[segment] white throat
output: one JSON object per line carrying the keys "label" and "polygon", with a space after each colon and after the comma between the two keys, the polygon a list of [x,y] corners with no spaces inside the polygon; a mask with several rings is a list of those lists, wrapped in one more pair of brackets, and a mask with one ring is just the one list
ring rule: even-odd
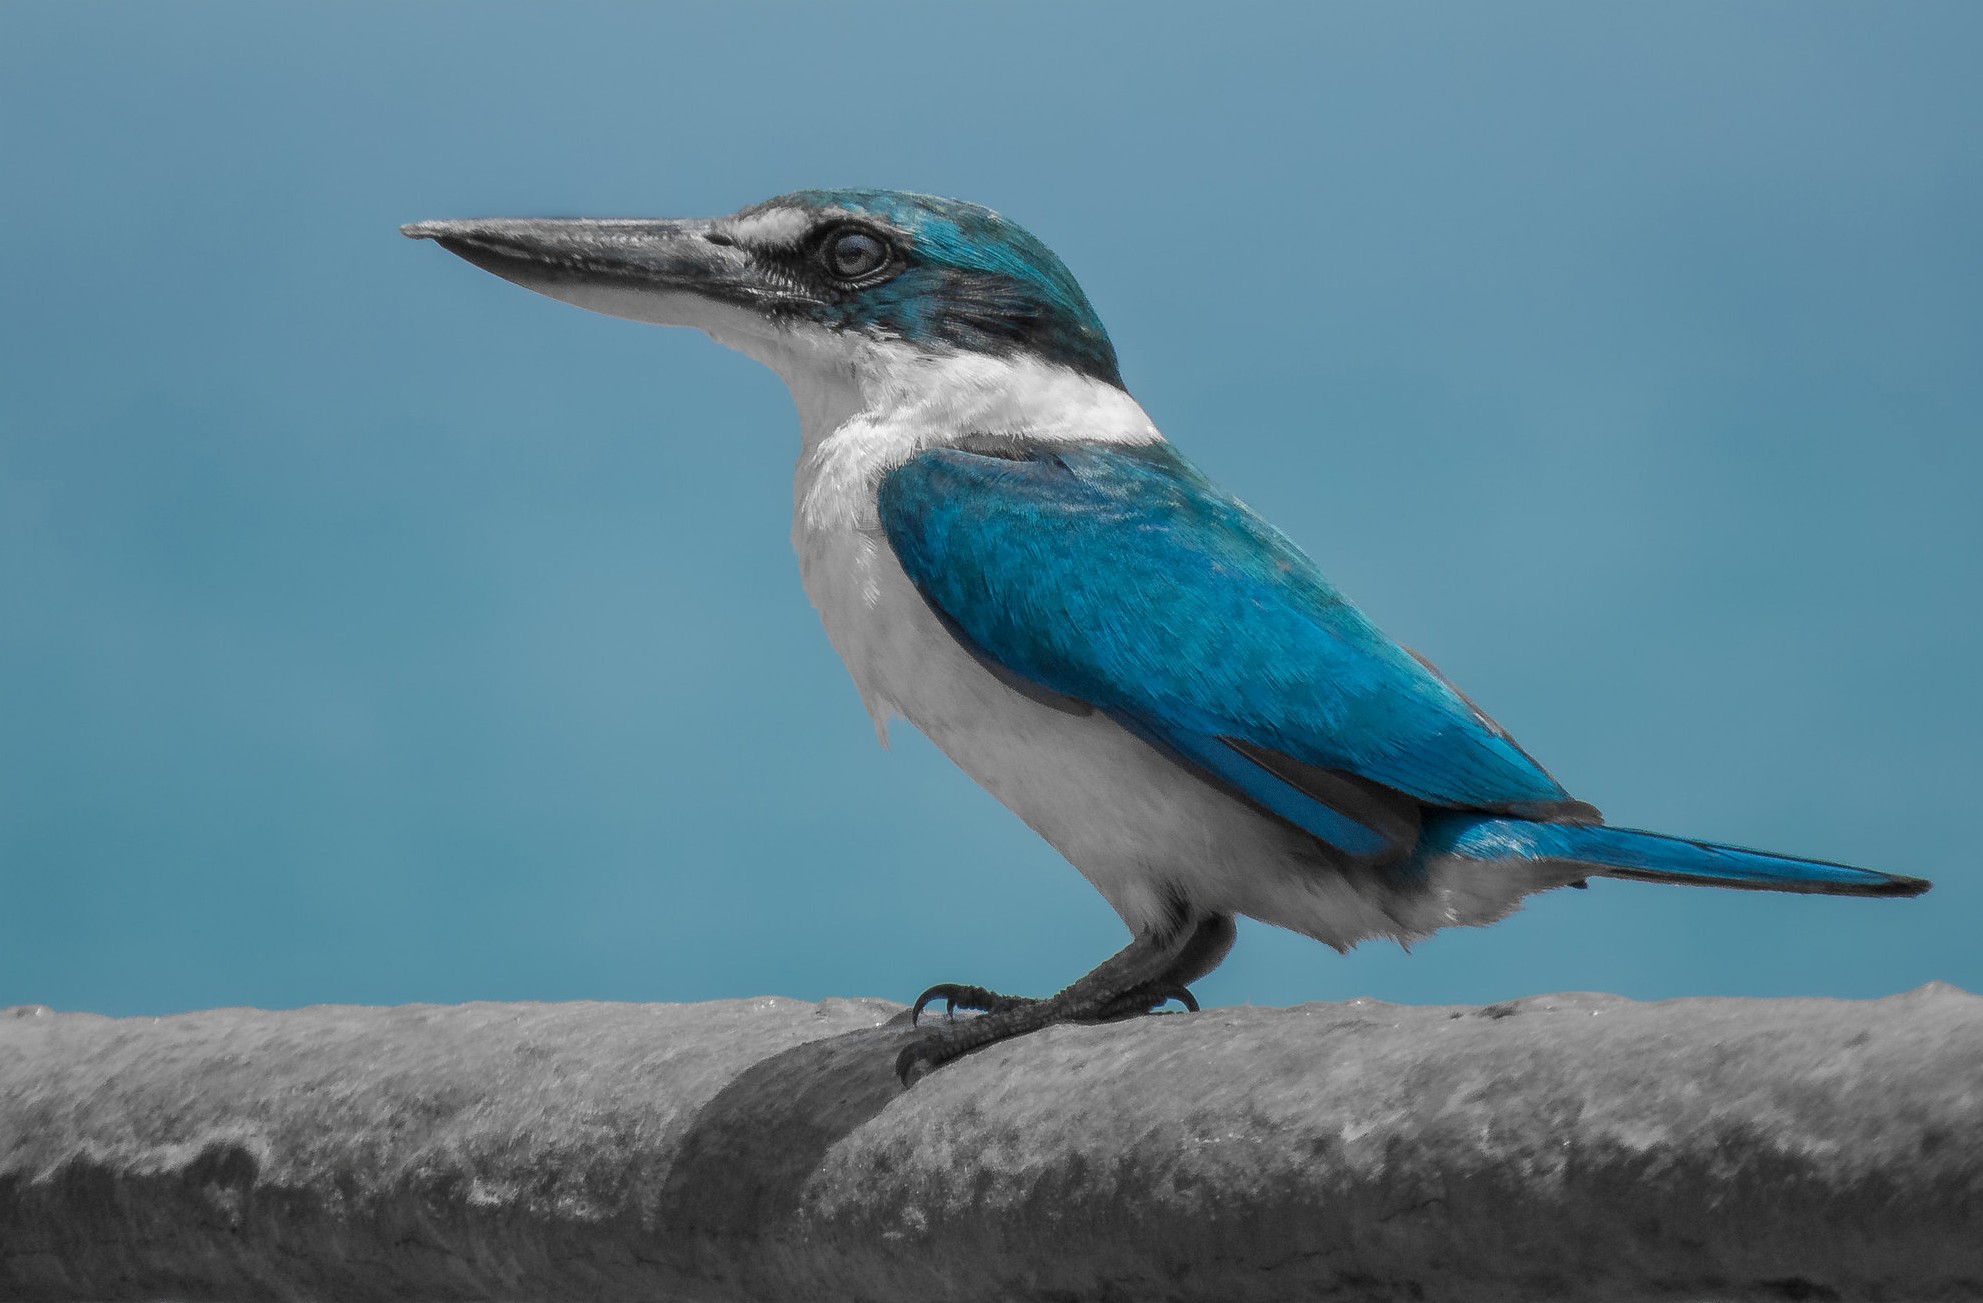
{"label": "white throat", "polygon": [[795,484],[795,528],[865,527],[871,522],[875,487],[883,474],[926,448],[954,445],[965,439],[1007,438],[1031,443],[1085,441],[1144,445],[1162,440],[1143,408],[1122,389],[1057,365],[1025,357],[1006,358],[970,353],[932,353],[900,341],[877,341],[854,335],[801,328],[770,335],[716,337],[772,367],[786,383],[799,415],[802,443]]}
{"label": "white throat", "polygon": [[881,341],[816,329],[708,331],[772,368],[785,380],[799,414],[803,443],[795,473],[792,537],[805,588],[822,617],[828,637],[847,664],[885,744],[887,717],[904,712],[924,727],[928,721],[902,704],[903,684],[924,675],[912,666],[945,664],[966,677],[984,674],[939,626],[894,559],[880,527],[876,495],[884,474],[925,449],[1000,438],[1029,442],[1093,441],[1126,444],[1160,443],[1162,437],[1139,405],[1122,390],[1055,364],[960,353],[934,354],[900,341]]}

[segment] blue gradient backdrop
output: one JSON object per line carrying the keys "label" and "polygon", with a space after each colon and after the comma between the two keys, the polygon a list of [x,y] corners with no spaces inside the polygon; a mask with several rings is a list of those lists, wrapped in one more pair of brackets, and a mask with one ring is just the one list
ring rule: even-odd
{"label": "blue gradient backdrop", "polygon": [[531,296],[394,232],[407,219],[498,214],[712,214],[800,185],[881,184],[978,198],[1029,224],[1075,268],[1115,335],[1131,389],[1189,454],[1294,536],[1390,631],[1430,654],[1578,793],[1621,822],[1926,874],[1941,885],[1920,902],[1818,900],[1605,883],[1544,898],[1504,925],[1350,955],[1256,926],[1204,993],[1222,1003],[1347,997],[1479,1002],[1549,989],[1868,996],[1939,979],[1983,989],[1978,663],[1983,663],[1983,154],[1977,5],[1019,6],[74,6],[12,2],[0,19],[0,1000],[132,1014],[228,1004],[868,994],[905,998],[938,978],[1046,991],[1114,949],[1121,926],[1079,877],[905,726],[884,753],[801,593],[786,538],[795,419],[775,378],[701,338],[599,318]]}

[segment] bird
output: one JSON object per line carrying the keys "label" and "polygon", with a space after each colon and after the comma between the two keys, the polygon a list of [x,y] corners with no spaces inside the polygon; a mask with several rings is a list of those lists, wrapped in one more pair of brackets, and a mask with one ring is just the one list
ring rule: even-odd
{"label": "bird", "polygon": [[1382,633],[1295,543],[1186,460],[1126,389],[1109,333],[1069,269],[1041,240],[990,207],[888,188],[796,190],[715,219],[490,218],[417,222],[400,229],[536,293],[623,319],[696,329],[770,367],[790,389],[800,428],[791,534],[805,589],[885,744],[890,719],[903,718],[1062,855],[1114,908],[1131,935],[1124,948],[1050,997],[1020,998],[968,983],[937,983],[914,1001],[912,1022],[941,1000],[946,1016],[921,1022],[893,1065],[905,1087],[964,1054],[1056,1023],[1110,1021],[1196,1003],[1189,988],[1226,958],[1242,915],[1345,949],[1371,937],[1408,943],[1447,927],[1493,923],[1533,893],[1608,879],[1897,898],[1929,889],[1924,879],[1607,825],[1426,659]]}

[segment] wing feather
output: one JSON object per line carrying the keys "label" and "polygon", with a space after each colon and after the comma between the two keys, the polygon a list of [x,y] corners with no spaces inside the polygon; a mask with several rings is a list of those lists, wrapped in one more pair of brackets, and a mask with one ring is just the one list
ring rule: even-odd
{"label": "wing feather", "polygon": [[1082,443],[1009,447],[999,455],[955,448],[927,450],[886,475],[877,495],[883,531],[905,571],[959,640],[1004,680],[1061,709],[1099,709],[1203,777],[1304,828],[1351,857],[1380,861],[1405,853],[1416,840],[1420,805],[1567,819],[1591,816],[1501,729],[1420,659],[1385,636],[1332,586],[1297,547],[1163,444],[1135,447]]}

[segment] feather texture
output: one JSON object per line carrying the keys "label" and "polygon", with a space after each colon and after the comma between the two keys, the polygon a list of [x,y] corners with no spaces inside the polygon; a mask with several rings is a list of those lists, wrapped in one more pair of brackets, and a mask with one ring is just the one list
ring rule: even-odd
{"label": "feather texture", "polygon": [[1667,883],[1845,895],[1912,896],[1928,889],[1927,881],[1826,861],[1812,860],[1625,828],[1591,825],[1544,824],[1525,820],[1448,814],[1427,820],[1419,853],[1421,863],[1446,858],[1490,862],[1518,860],[1580,867],[1607,876]]}
{"label": "feather texture", "polygon": [[1009,444],[1000,456],[955,447],[924,450],[887,474],[878,488],[879,521],[905,573],[976,654],[1060,697],[1088,703],[1205,776],[1361,861],[1390,861],[1411,850],[1416,829],[1414,804],[1548,817],[1585,810],[1499,728],[1347,601],[1291,542],[1199,473],[1170,445]]}

